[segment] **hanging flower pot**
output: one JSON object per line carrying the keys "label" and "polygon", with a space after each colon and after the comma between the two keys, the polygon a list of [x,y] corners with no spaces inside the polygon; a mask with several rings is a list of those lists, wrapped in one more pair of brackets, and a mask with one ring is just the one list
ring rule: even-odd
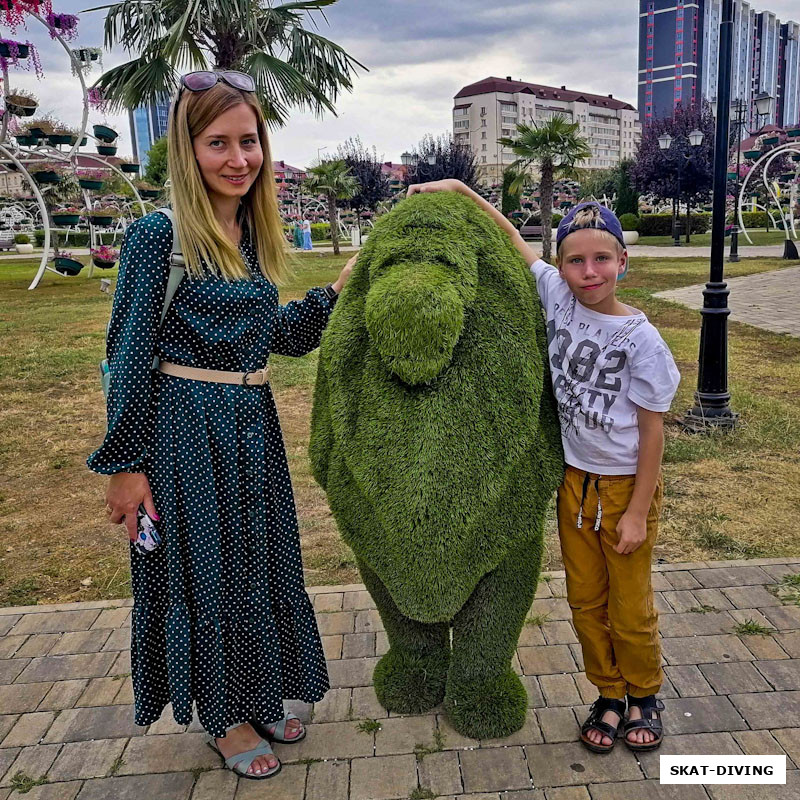
{"label": "hanging flower pot", "polygon": [[29,126],[28,129],[29,134],[36,137],[38,139],[42,139],[49,135],[52,131],[45,130],[43,127],[37,125],[35,126]]}
{"label": "hanging flower pot", "polygon": [[54,260],[55,264],[55,270],[63,275],[72,276],[78,275],[83,267],[83,263],[71,257],[63,256],[56,256]]}
{"label": "hanging flower pot", "polygon": [[17,42],[13,42],[9,40],[0,41],[0,56],[5,58],[24,59],[28,58],[30,51],[29,45],[27,44]]}
{"label": "hanging flower pot", "polygon": [[43,170],[35,171],[30,170],[30,173],[33,179],[39,184],[56,184],[60,182],[61,176],[58,171],[46,169],[41,169]]}
{"label": "hanging flower pot", "polygon": [[5,105],[10,114],[21,117],[28,117],[34,114],[38,106],[38,100],[33,94],[24,90],[16,90],[9,93],[5,99]]}
{"label": "hanging flower pot", "polygon": [[745,158],[751,159],[755,159],[759,158],[761,154],[761,150],[748,150],[744,152]]}
{"label": "hanging flower pot", "polygon": [[81,188],[92,191],[100,191],[103,187],[103,181],[86,178],[79,177],[78,181]]}
{"label": "hanging flower pot", "polygon": [[117,145],[103,145],[97,144],[96,147],[98,154],[109,156],[115,155],[117,151]]}
{"label": "hanging flower pot", "polygon": [[77,36],[77,29],[79,18],[75,15],[62,13],[62,14],[51,12],[45,16],[45,20],[50,30],[51,39],[55,39],[58,34],[64,39],[69,41],[73,39]]}
{"label": "hanging flower pot", "polygon": [[125,173],[134,174],[138,173],[140,169],[140,164],[135,162],[125,162],[119,165],[120,170]]}
{"label": "hanging flower pot", "polygon": [[93,264],[99,268],[104,269],[109,269],[114,267],[119,257],[119,250],[106,245],[101,246],[90,250],[92,256]]}
{"label": "hanging flower pot", "polygon": [[779,137],[774,136],[772,137],[768,137],[763,140],[763,144],[766,146],[771,146],[779,144]]}
{"label": "hanging flower pot", "polygon": [[73,145],[77,140],[77,136],[69,133],[53,133],[46,137],[49,144],[54,146],[61,145]]}
{"label": "hanging flower pot", "polygon": [[55,211],[52,214],[52,221],[58,226],[64,227],[78,225],[80,220],[80,216],[79,212]]}
{"label": "hanging flower pot", "polygon": [[796,126],[798,127],[793,127],[786,129],[786,133],[788,137],[800,137],[800,126]]}
{"label": "hanging flower pot", "polygon": [[118,136],[118,133],[110,127],[99,124],[93,126],[94,136],[102,141],[110,144],[116,140]]}
{"label": "hanging flower pot", "polygon": [[38,137],[27,134],[18,134],[14,137],[19,145],[29,147],[36,146],[39,141]]}
{"label": "hanging flower pot", "polygon": [[111,215],[97,214],[88,214],[87,218],[91,224],[100,227],[106,227],[111,225],[113,218]]}

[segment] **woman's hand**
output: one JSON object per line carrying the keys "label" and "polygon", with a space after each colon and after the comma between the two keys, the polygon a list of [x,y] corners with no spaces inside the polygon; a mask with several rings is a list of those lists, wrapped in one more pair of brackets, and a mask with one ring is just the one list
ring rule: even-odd
{"label": "woman's hand", "polygon": [[335,283],[332,284],[332,288],[339,294],[348,280],[358,256],[358,254],[354,255],[347,261]]}
{"label": "woman's hand", "polygon": [[149,516],[154,520],[159,520],[155,507],[147,478],[144,473],[117,473],[110,477],[106,494],[106,509],[109,515],[109,522],[116,525],[124,522],[131,542],[137,541],[137,513],[139,505],[143,504]]}
{"label": "woman's hand", "polygon": [[455,179],[445,179],[441,180],[418,184],[413,184],[408,187],[407,197],[417,193],[449,191],[462,192],[467,188],[465,184],[459,180]]}

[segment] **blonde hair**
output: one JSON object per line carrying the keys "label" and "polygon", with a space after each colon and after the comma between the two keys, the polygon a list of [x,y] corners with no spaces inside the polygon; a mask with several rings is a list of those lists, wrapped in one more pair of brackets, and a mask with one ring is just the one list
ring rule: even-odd
{"label": "blonde hair", "polygon": [[[590,229],[595,230],[597,234],[604,235],[611,238],[614,242],[616,246],[618,256],[621,256],[625,249],[617,238],[603,226],[599,207],[595,205],[587,205],[576,213],[569,226],[569,233],[582,229]],[[558,248],[557,257],[559,264],[563,257],[563,239],[562,246]]]}
{"label": "blonde hair", "polygon": [[245,103],[254,110],[263,157],[263,164],[252,186],[242,199],[240,209],[247,223],[262,274],[275,285],[285,279],[287,268],[282,222],[279,211],[266,124],[262,108],[254,93],[243,92],[220,81],[214,87],[201,92],[184,91],[180,98],[171,105],[168,124],[168,171],[170,183],[170,200],[175,214],[179,237],[188,273],[194,277],[203,277],[209,270],[229,280],[249,278],[249,273],[238,248],[224,232],[214,213],[193,149],[193,139],[221,114],[240,103]]}

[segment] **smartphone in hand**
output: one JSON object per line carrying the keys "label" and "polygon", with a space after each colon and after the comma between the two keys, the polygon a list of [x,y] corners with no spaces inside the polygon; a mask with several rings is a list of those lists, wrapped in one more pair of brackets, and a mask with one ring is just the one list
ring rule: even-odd
{"label": "smartphone in hand", "polygon": [[153,550],[160,544],[161,540],[153,521],[146,511],[143,505],[140,504],[137,513],[137,539],[133,544],[139,553],[145,554]]}

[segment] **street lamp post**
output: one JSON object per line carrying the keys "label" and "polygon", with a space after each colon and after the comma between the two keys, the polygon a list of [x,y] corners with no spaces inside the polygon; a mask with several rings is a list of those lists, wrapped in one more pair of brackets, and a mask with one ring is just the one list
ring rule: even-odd
{"label": "street lamp post", "polygon": [[727,322],[730,311],[728,304],[729,291],[724,280],[724,262],[729,134],[730,130],[730,92],[733,28],[733,0],[723,0],[723,10],[719,41],[720,45],[718,81],[719,92],[714,157],[710,275],[704,291],[698,366],[698,380],[694,406],[684,416],[684,426],[691,431],[707,431],[711,429],[731,430],[735,427],[738,416],[731,409],[727,378]]}
{"label": "street lamp post", "polygon": [[[752,132],[746,125],[746,117],[747,107],[743,99],[737,98],[731,105],[731,110],[734,115],[732,124],[735,130],[735,139],[737,152],[734,203],[734,224],[731,234],[731,243],[729,261],[735,263],[739,261],[738,248],[738,235],[740,176],[742,130],[752,135],[760,129],[760,118],[770,116],[774,98],[766,92],[761,92],[754,99],[757,117],[756,129]],[[715,116],[719,103],[714,102]]]}
{"label": "street lamp post", "polygon": [[[673,229],[674,247],[681,247],[680,235],[678,221],[680,214],[681,188],[682,174],[685,164],[689,163],[693,157],[693,152],[702,144],[704,137],[704,133],[697,128],[689,133],[688,138],[690,149],[688,153],[680,152],[677,157],[677,204],[675,212],[673,215]],[[678,140],[674,138],[667,132],[658,137],[659,146],[662,151],[669,151],[673,143]]]}

